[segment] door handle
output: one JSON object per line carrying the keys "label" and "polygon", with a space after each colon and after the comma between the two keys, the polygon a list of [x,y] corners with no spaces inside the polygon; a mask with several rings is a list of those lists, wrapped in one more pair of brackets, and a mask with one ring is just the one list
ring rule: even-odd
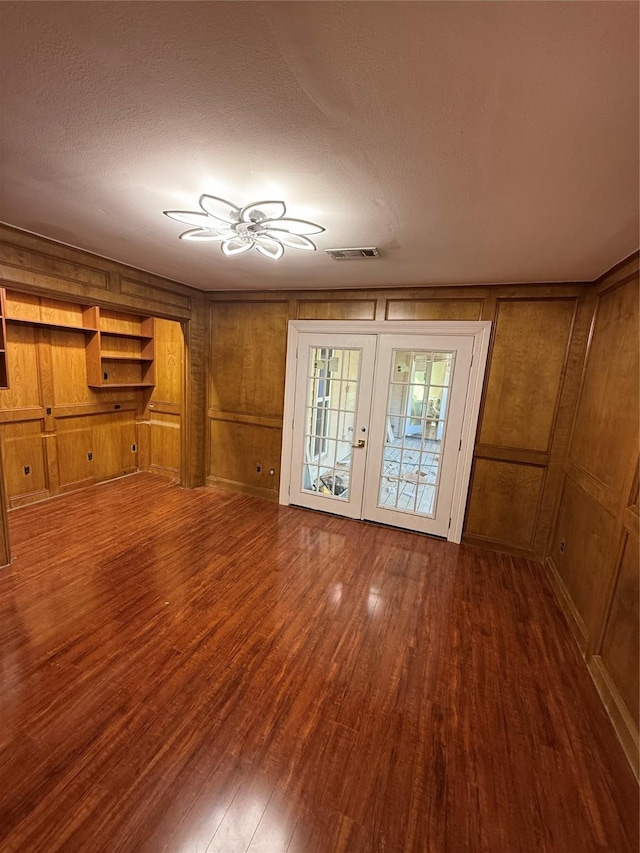
{"label": "door handle", "polygon": [[365,446],[365,440],[361,439],[358,442],[351,445],[354,449],[364,448]]}

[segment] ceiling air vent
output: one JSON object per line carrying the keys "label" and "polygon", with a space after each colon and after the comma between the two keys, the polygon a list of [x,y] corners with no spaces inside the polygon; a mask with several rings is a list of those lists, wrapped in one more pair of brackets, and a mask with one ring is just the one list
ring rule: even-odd
{"label": "ceiling air vent", "polygon": [[365,259],[379,257],[379,250],[375,247],[359,247],[355,248],[346,248],[326,249],[325,252],[331,257],[336,260]]}

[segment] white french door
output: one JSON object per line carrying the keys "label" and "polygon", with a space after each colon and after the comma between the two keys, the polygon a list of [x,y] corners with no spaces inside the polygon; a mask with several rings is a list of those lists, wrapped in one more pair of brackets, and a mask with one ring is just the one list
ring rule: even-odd
{"label": "white french door", "polygon": [[[291,416],[291,431],[283,430],[283,470],[281,502],[414,530],[459,541],[488,339],[489,323],[437,324],[445,333],[398,333],[387,324],[360,323],[350,332],[306,330],[304,320],[290,327],[290,345],[295,342],[295,352],[289,352],[285,409]],[[479,352],[479,362],[472,368],[475,347]]]}
{"label": "white french door", "polygon": [[293,443],[295,450],[291,462],[291,503],[340,514],[352,518],[361,518],[365,473],[366,449],[369,427],[377,339],[374,335],[303,334],[298,338],[298,356],[295,386],[295,406],[293,418]]}

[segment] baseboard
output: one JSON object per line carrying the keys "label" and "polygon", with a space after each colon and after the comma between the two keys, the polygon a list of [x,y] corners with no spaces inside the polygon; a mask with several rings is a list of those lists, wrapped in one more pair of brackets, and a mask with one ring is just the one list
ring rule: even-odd
{"label": "baseboard", "polygon": [[234,492],[248,495],[266,500],[274,503],[278,503],[278,492],[273,490],[246,484],[209,475],[206,481],[206,486],[212,486]]}
{"label": "baseboard", "polygon": [[477,534],[467,534],[463,532],[462,539],[462,544],[470,545],[522,558],[540,563],[542,557],[531,550],[531,549],[513,545],[509,543],[481,536]]}
{"label": "baseboard", "polygon": [[640,781],[640,741],[638,729],[628,710],[626,705],[615,684],[611,678],[601,657],[593,656],[587,662],[588,669],[594,682],[637,780]]}
{"label": "baseboard", "polygon": [[584,622],[576,608],[551,556],[549,556],[542,562],[545,570],[562,611],[583,656],[587,655],[586,654],[588,643],[588,633]]}

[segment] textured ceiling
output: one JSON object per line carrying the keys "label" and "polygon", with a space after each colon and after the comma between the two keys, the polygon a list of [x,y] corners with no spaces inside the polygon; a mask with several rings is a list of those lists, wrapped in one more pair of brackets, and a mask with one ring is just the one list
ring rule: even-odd
{"label": "textured ceiling", "polygon": [[[638,247],[638,4],[634,2],[395,2],[1,2],[1,77],[0,221],[205,289],[345,287],[590,280]],[[200,193],[217,194],[241,205],[262,198],[285,199],[290,215],[324,224],[318,248],[378,245],[381,259],[337,262],[324,254],[289,251],[276,263],[252,252],[227,259],[216,244],[193,245],[176,239],[183,227],[161,215],[164,209],[196,209]]]}

